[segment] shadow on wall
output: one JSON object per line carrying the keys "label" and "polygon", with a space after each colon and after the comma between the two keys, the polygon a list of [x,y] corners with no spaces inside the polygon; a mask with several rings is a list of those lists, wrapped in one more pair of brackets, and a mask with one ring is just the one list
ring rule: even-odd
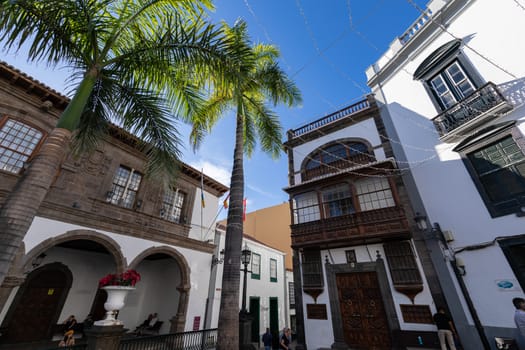
{"label": "shadow on wall", "polygon": [[500,84],[498,87],[505,98],[510,103],[515,106],[517,106],[525,104],[525,78],[520,78],[511,81]]}

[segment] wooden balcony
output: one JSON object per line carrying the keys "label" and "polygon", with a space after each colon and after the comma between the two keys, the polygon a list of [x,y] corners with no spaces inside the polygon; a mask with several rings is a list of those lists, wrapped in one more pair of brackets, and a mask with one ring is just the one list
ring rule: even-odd
{"label": "wooden balcony", "polygon": [[376,242],[396,238],[410,238],[409,226],[404,211],[401,207],[390,207],[380,209],[367,211],[304,223],[291,225],[292,248],[296,249],[308,247],[321,247],[325,248]]}
{"label": "wooden balcony", "polygon": [[375,161],[375,157],[372,155],[366,154],[357,154],[347,159],[343,159],[337,160],[328,164],[321,164],[320,166],[310,169],[304,170],[301,175],[302,181],[306,181],[325,175],[337,172],[341,170],[364,164],[368,164]]}
{"label": "wooden balcony", "polygon": [[446,142],[451,141],[456,141],[469,131],[500,116],[501,114],[513,109],[512,105],[508,103],[500,92],[495,84],[489,82],[464,99],[449,108],[434,118],[432,120],[436,129],[438,132],[442,141]]}

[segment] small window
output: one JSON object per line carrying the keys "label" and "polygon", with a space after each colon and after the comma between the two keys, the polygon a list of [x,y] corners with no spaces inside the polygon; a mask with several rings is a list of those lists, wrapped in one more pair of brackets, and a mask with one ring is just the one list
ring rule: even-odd
{"label": "small window", "polygon": [[392,193],[389,182],[387,178],[366,178],[356,181],[355,185],[361,211],[365,211],[395,206],[395,202]]}
{"label": "small window", "polygon": [[294,282],[288,282],[289,301],[290,309],[294,309],[295,307],[295,287]]}
{"label": "small window", "polygon": [[296,224],[314,221],[319,220],[320,218],[319,206],[316,192],[308,192],[301,194],[295,195],[293,199],[293,203],[294,223]]}
{"label": "small window", "polygon": [[277,260],[273,259],[270,259],[270,282],[277,282]]}
{"label": "small window", "polygon": [[445,110],[449,108],[466,97],[473,93],[476,89],[474,85],[468,77],[458,62],[456,60],[428,81],[429,86],[437,98],[443,110]]}
{"label": "small window", "polygon": [[26,161],[30,158],[43,136],[43,134],[38,130],[20,122],[12,119],[7,119],[0,129],[0,169],[6,171],[17,174],[22,170]]}
{"label": "small window", "polygon": [[392,242],[384,244],[384,250],[388,263],[393,283],[396,288],[408,285],[422,285],[422,280],[412,248],[409,242],[404,241],[402,242]]}
{"label": "small window", "polygon": [[120,166],[115,175],[113,181],[112,189],[108,194],[108,202],[128,208],[132,208],[135,202],[136,196],[141,182],[142,176],[140,173],[132,169],[122,166]]}
{"label": "small window", "polygon": [[323,274],[321,258],[320,251],[316,250],[304,250],[302,256],[302,260],[301,264],[303,279],[303,288],[307,289],[310,288],[319,288],[324,286]]}
{"label": "small window", "polygon": [[251,274],[251,278],[254,279],[260,279],[260,275],[261,267],[260,265],[261,261],[261,257],[259,254],[253,253],[252,254]]}
{"label": "small window", "polygon": [[343,183],[325,188],[322,192],[323,196],[323,202],[324,214],[325,218],[334,217],[350,214],[354,213],[355,211],[352,200],[352,197],[349,184]]}
{"label": "small window", "polygon": [[163,202],[160,214],[161,217],[166,219],[170,221],[180,223],[182,218],[182,211],[184,203],[185,197],[185,193],[176,188],[177,189],[168,189],[164,194],[163,198]]}

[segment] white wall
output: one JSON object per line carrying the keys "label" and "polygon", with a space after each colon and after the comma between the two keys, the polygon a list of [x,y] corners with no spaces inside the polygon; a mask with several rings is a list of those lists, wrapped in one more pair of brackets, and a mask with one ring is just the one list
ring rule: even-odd
{"label": "white wall", "polygon": [[[431,222],[439,222],[443,230],[450,230],[456,239],[450,244],[452,249],[492,242],[496,237],[501,237],[525,234],[524,219],[509,215],[492,219],[458,153],[451,151],[458,143],[441,143],[430,120],[440,114],[433,105],[421,82],[413,80],[412,75],[415,70],[429,54],[445,43],[455,38],[463,38],[467,46],[463,47],[463,52],[484,80],[504,85],[512,85],[515,80],[525,77],[523,58],[525,47],[522,35],[525,29],[524,11],[520,10],[512,0],[491,1],[481,0],[472,2],[446,29],[454,36],[441,32],[436,39],[415,54],[404,52],[409,58],[404,66],[400,66],[395,74],[381,82],[387,108],[408,160],[427,213]],[[514,277],[500,247],[495,243],[487,248],[458,254],[464,261],[468,272],[464,279],[484,325],[503,327],[514,327],[512,319],[513,307],[510,299],[523,292],[519,289],[512,292],[502,292],[495,286],[495,280]],[[516,104],[513,112],[498,121],[517,120],[521,130],[525,132],[525,112],[523,108],[523,92],[518,92],[513,100]]]}
{"label": "white wall", "polygon": [[[179,266],[173,266],[171,262],[166,266],[151,268],[158,264],[154,261],[143,261],[138,267],[145,270],[144,280],[137,285],[137,290],[129,295],[129,300],[137,313],[122,311],[119,317],[127,327],[134,327],[139,323],[151,312],[158,312],[161,320],[165,322],[162,329],[169,330],[169,319],[177,313],[172,301],[178,300],[178,294],[168,295],[176,280],[169,280],[167,276],[181,276],[174,271]],[[194,316],[201,316],[201,327],[204,316],[210,273],[211,254],[180,247],[171,246],[148,240],[100,230],[92,230],[111,238],[118,244],[128,264],[132,262],[138,255],[149,248],[165,246],[172,248],[182,255],[189,267],[190,273],[190,286],[186,325],[186,330],[192,330]],[[115,265],[106,263],[108,255],[103,255],[103,259],[93,259],[91,253],[83,252],[74,255],[56,252],[52,248],[44,263],[54,259],[68,265],[76,279],[71,292],[62,312],[61,317],[74,313],[80,321],[89,312],[94,294],[98,285],[98,280],[107,274],[115,272]],[[24,240],[27,253],[45,239],[61,235],[69,231],[78,230],[90,230],[90,228],[37,217],[33,222]],[[90,297],[92,297],[86,306],[79,307],[80,302]],[[167,297],[170,301],[164,308],[159,301]],[[155,301],[149,297],[150,291],[155,294]],[[145,303],[137,310],[140,300]]]}
{"label": "white wall", "polygon": [[[289,325],[289,320],[286,319],[288,303],[285,285],[287,281],[284,273],[285,269],[284,267],[285,253],[249,239],[243,238],[242,248],[247,242],[248,248],[254,253],[261,255],[261,262],[260,279],[253,279],[249,272],[247,278],[246,307],[249,311],[249,303],[250,297],[260,297],[260,308],[259,333],[262,335],[269,326],[269,315],[270,317],[269,303],[270,297],[274,297],[278,298],[279,330]],[[217,278],[216,287],[213,300],[213,311],[211,327],[213,328],[217,327],[220,309],[221,290],[223,271],[223,264],[216,265],[217,271]],[[274,258],[277,262],[277,282],[270,282],[269,260]],[[241,270],[239,291],[239,311],[242,304],[242,293],[243,273]],[[221,241],[219,245],[219,252],[224,246],[224,234],[222,230]],[[251,271],[251,263],[247,268]]]}
{"label": "white wall", "polygon": [[[369,262],[375,262],[378,250],[384,261],[391,293],[395,307],[401,330],[420,331],[437,331],[436,327],[432,324],[422,324],[408,323],[404,323],[399,304],[411,304],[412,302],[407,296],[396,291],[393,286],[387,261],[381,244],[373,244],[371,245],[346,247],[321,251],[322,262],[327,256],[331,264],[346,264],[346,259],[345,250],[354,249],[358,263]],[[328,318],[324,320],[306,319],[306,304],[314,303],[314,299],[310,296],[303,293],[303,312],[305,316],[305,331],[306,343],[309,348],[317,349],[320,348],[329,348],[334,341],[332,326],[331,308],[328,288],[327,275],[323,262],[324,286],[325,285],[323,293],[318,296],[317,303],[326,305]],[[414,248],[416,259],[423,281],[423,291],[418,294],[414,300],[414,304],[426,305],[430,305],[432,313],[436,311],[417,253]]]}

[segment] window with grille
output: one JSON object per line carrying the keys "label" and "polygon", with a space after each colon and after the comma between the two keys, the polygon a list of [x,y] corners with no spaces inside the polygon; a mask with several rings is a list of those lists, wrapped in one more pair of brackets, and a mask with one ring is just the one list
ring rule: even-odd
{"label": "window with grille", "polygon": [[398,286],[415,285],[422,285],[422,278],[418,268],[414,254],[410,243],[406,241],[394,242],[386,243],[383,245],[386,258],[387,259],[394,287]]}
{"label": "window with grille", "polygon": [[495,212],[500,208],[503,213],[509,208],[515,212],[517,206],[525,204],[525,156],[523,152],[513,139],[511,134],[501,139],[480,149],[470,153],[467,156],[487,197]]}
{"label": "window with grille", "polygon": [[295,287],[294,282],[288,282],[289,303],[291,309],[295,308]]}
{"label": "window with grille", "polygon": [[301,264],[303,279],[303,288],[319,288],[324,286],[322,266],[320,251],[314,250],[305,250],[302,254],[302,260]]}
{"label": "window with grille", "polygon": [[135,202],[136,196],[141,182],[142,176],[140,173],[133,169],[122,166],[120,166],[115,175],[113,181],[112,189],[108,194],[108,202],[127,208],[132,208]]}
{"label": "window with grille", "polygon": [[334,217],[350,214],[355,212],[354,206],[353,206],[351,190],[349,184],[344,183],[331,186],[323,189],[322,194],[323,198],[323,202],[324,214],[325,218]]}
{"label": "window with grille", "polygon": [[498,217],[511,214],[522,215],[525,204],[525,138],[520,130],[516,126],[515,120],[490,125],[466,138],[455,147],[454,151],[460,153],[465,166],[475,185],[491,217]]}
{"label": "window with grille", "polygon": [[294,223],[298,224],[308,222],[315,221],[320,219],[320,214],[317,194],[315,191],[306,193],[295,195],[293,199],[293,203]]}
{"label": "window with grille", "polygon": [[377,209],[395,206],[395,202],[392,193],[389,182],[387,178],[364,178],[355,182],[355,186],[360,207],[362,211],[372,210]]}
{"label": "window with grille", "polygon": [[270,259],[270,282],[277,282],[277,260],[273,259]]}
{"label": "window with grille", "polygon": [[163,200],[162,208],[160,214],[161,217],[173,222],[181,223],[182,215],[182,211],[186,195],[181,191],[178,188],[174,189],[170,188],[164,193]]}
{"label": "window with grille", "polygon": [[252,252],[251,272],[251,278],[254,279],[260,279],[261,263],[261,257],[259,254],[255,253]]}
{"label": "window with grille", "polygon": [[41,140],[43,136],[42,132],[18,121],[6,118],[5,122],[0,129],[0,169],[9,172],[18,174],[23,168],[25,162],[29,159]]}

